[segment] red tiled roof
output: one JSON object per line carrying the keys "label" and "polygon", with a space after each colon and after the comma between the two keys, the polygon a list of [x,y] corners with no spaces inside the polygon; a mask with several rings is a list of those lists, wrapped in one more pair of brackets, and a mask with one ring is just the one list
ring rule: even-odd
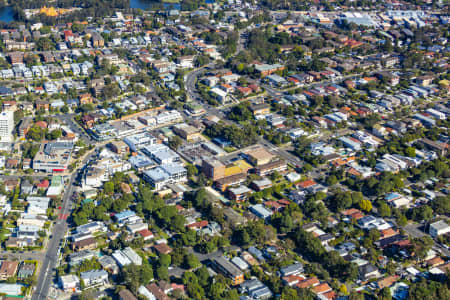
{"label": "red tiled roof", "polygon": [[153,234],[150,230],[146,229],[139,231],[138,233],[144,238],[151,236],[153,236]]}
{"label": "red tiled roof", "polygon": [[300,282],[296,285],[299,288],[307,288],[318,285],[320,283],[316,276],[311,278],[307,279]]}
{"label": "red tiled roof", "polygon": [[438,257],[435,257],[426,261],[426,264],[429,266],[436,266],[444,264],[446,262],[443,259],[437,256]]}
{"label": "red tiled roof", "polygon": [[154,245],[153,247],[158,253],[163,254],[167,254],[171,252],[172,250],[173,249],[166,244],[165,243],[161,243],[161,244]]}
{"label": "red tiled roof", "polygon": [[281,199],[277,201],[279,202],[277,203],[288,206],[288,205],[292,204],[290,203],[292,202],[286,199]]}
{"label": "red tiled roof", "polygon": [[296,184],[297,187],[306,188],[313,186],[317,184],[314,180],[310,179],[303,181]]}
{"label": "red tiled roof", "polygon": [[393,236],[399,233],[397,232],[399,231],[397,231],[392,228],[387,228],[389,229],[382,230],[380,231],[381,235],[380,238],[385,238]]}
{"label": "red tiled roof", "polygon": [[202,228],[208,225],[208,221],[206,220],[201,220],[203,221],[193,223],[186,226],[186,227],[191,228]]}
{"label": "red tiled roof", "polygon": [[331,291],[332,290],[328,283],[323,283],[321,284],[316,286],[312,288],[312,291],[317,294],[320,294]]}
{"label": "red tiled roof", "polygon": [[46,179],[42,180],[37,186],[39,188],[48,188],[49,186],[49,181]]}
{"label": "red tiled roof", "polygon": [[48,124],[44,121],[39,121],[34,124],[37,126],[43,128],[47,128]]}
{"label": "red tiled roof", "polygon": [[296,275],[288,275],[290,276],[286,276],[282,278],[287,284],[291,284],[299,282],[304,280],[306,279],[302,276]]}
{"label": "red tiled roof", "polygon": [[171,285],[172,289],[177,290],[185,291],[183,290],[185,290],[185,286],[181,284],[171,283]]}
{"label": "red tiled roof", "polygon": [[322,296],[326,297],[328,299],[332,300],[336,298],[337,298],[338,295],[333,291],[328,291],[330,292],[323,293]]}
{"label": "red tiled roof", "polygon": [[395,275],[391,276],[389,276],[378,281],[377,283],[379,288],[382,289],[386,287],[390,287],[391,286],[398,280],[399,276]]}

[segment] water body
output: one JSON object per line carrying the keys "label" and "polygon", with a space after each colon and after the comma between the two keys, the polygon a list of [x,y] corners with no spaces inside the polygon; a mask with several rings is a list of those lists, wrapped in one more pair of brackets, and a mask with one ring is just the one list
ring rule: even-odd
{"label": "water body", "polygon": [[148,0],[130,0],[130,8],[142,9],[143,10],[153,8],[151,7],[158,3],[159,2]]}
{"label": "water body", "polygon": [[[138,8],[144,10],[148,10],[161,5],[161,3],[165,10],[175,9],[180,10],[182,6],[178,3],[162,3],[161,1],[155,0],[130,0],[130,8]],[[0,8],[0,21],[8,23],[14,20],[14,13],[12,7],[6,6],[7,7]]]}
{"label": "water body", "polygon": [[178,3],[164,3],[160,1],[150,0],[130,0],[130,8],[135,8],[144,10],[148,10],[162,5],[166,10],[175,9],[180,10],[182,6]]}
{"label": "water body", "polygon": [[14,13],[12,7],[9,7],[7,6],[0,9],[0,21],[8,23],[14,20]]}

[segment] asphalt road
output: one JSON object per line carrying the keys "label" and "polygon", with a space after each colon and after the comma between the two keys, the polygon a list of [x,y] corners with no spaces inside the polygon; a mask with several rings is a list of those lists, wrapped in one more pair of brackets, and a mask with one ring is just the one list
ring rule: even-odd
{"label": "asphalt road", "polygon": [[40,174],[33,173],[32,174],[28,174],[22,175],[24,174],[17,175],[13,174],[3,175],[5,174],[0,175],[0,179],[3,180],[14,180],[21,179],[29,177],[39,180],[48,177],[48,174],[38,173]]}
{"label": "asphalt road", "polygon": [[[195,251],[191,248],[189,248],[187,253],[193,253],[198,259],[201,263],[205,263],[209,260],[212,260],[221,256],[225,254],[222,250],[218,250],[214,252],[206,254],[203,254]],[[187,270],[180,267],[176,267],[169,269],[169,276],[172,277],[181,278],[183,275]],[[238,251],[242,250],[239,247],[235,246],[230,246],[228,251]]]}
{"label": "asphalt road", "polygon": [[45,254],[41,251],[37,250],[32,252],[27,252],[21,251],[24,253],[18,252],[20,251],[15,252],[7,251],[1,251],[0,254],[0,258],[5,259],[17,259],[18,261],[29,260],[34,260],[41,261]]}
{"label": "asphalt road", "polygon": [[196,88],[195,85],[198,77],[205,72],[206,67],[211,67],[214,65],[211,63],[201,68],[195,70],[186,75],[185,86],[186,86],[186,90],[190,99],[193,100],[200,98],[200,95],[196,92]]}
{"label": "asphalt road", "polygon": [[[52,237],[50,239],[47,245],[47,251],[41,265],[40,271],[37,282],[38,282],[35,290],[32,296],[32,300],[46,300],[53,280],[53,273],[59,258],[58,255],[58,248],[68,228],[68,224],[66,220],[60,220],[58,219],[53,227]],[[78,169],[71,176],[65,193],[62,200],[62,209],[60,210],[60,214],[70,214],[72,206],[70,204],[72,195],[74,191],[74,184],[78,173]],[[84,166],[91,156],[95,154],[95,150],[92,153],[86,156],[81,165]]]}
{"label": "asphalt road", "polygon": [[77,124],[73,118],[76,114],[58,114],[53,116],[61,121],[62,121],[75,133],[88,145],[89,145],[93,143],[93,141],[89,135]]}
{"label": "asphalt road", "polygon": [[417,224],[409,224],[403,227],[403,229],[411,236],[415,238],[420,238],[426,235],[421,229],[418,228],[422,226],[423,225]]}
{"label": "asphalt road", "polygon": [[[403,230],[411,236],[415,238],[421,238],[426,235],[427,235],[422,229],[424,225],[420,224],[409,224],[407,225],[402,227]],[[436,251],[447,257],[450,257],[450,251],[435,241],[435,243],[432,248]]]}

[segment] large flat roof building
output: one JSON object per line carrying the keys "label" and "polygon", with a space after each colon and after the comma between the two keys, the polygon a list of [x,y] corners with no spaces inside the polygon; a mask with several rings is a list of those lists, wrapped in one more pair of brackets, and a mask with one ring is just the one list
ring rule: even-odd
{"label": "large flat roof building", "polygon": [[450,225],[445,222],[444,220],[440,220],[440,221],[430,224],[429,231],[430,235],[434,237],[445,234],[449,232],[450,232]]}
{"label": "large flat roof building", "polygon": [[232,279],[233,285],[238,285],[244,282],[244,273],[236,266],[228,260],[222,256],[220,257],[214,258],[213,261],[215,268],[226,276]]}
{"label": "large flat roof building", "polygon": [[216,159],[212,158],[204,158],[202,162],[202,171],[206,176],[206,177],[210,178],[214,181],[215,181],[224,177],[225,177],[225,171],[226,167],[223,163]]}
{"label": "large flat roof building", "polygon": [[74,145],[72,142],[49,142],[49,143],[41,145],[40,149],[35,156],[33,160],[33,169],[36,171],[42,171],[50,173],[53,172],[62,172],[66,171],[70,162],[72,152]]}
{"label": "large flat roof building", "polygon": [[182,165],[178,164],[165,164],[144,172],[144,179],[148,182],[157,190],[159,190],[168,184],[171,184],[181,182],[185,182],[187,179],[187,170]]}
{"label": "large flat roof building", "polygon": [[135,152],[147,146],[153,145],[157,143],[157,139],[154,136],[147,132],[143,132],[143,133],[136,134],[126,137],[125,137],[123,141],[127,144],[132,152]]}
{"label": "large flat roof building", "polygon": [[263,147],[257,147],[253,149],[252,149],[246,153],[247,156],[249,161],[255,166],[263,165],[269,163],[275,156],[269,152]]}
{"label": "large flat roof building", "polygon": [[157,163],[160,164],[169,164],[181,161],[179,155],[172,150],[168,147],[164,145],[160,144],[156,144],[154,145],[147,146],[142,149],[142,152],[147,155]]}

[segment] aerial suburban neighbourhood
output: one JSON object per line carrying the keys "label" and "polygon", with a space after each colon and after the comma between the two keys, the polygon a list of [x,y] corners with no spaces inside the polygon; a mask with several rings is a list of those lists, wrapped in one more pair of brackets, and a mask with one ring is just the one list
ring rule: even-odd
{"label": "aerial suburban neighbourhood", "polygon": [[350,1],[346,0],[81,0],[77,1],[7,0],[0,2],[0,299],[159,300],[176,299],[211,300],[421,300],[450,299],[450,159],[449,153],[450,79],[450,2],[431,0]]}

